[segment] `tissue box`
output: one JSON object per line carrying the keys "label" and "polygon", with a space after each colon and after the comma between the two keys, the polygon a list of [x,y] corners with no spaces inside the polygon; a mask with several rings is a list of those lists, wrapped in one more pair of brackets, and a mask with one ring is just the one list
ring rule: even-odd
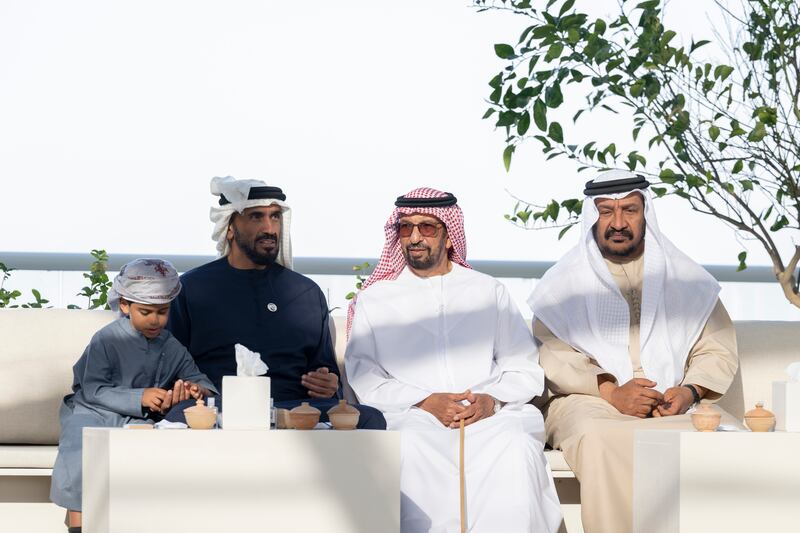
{"label": "tissue box", "polygon": [[773,409],[776,419],[775,431],[800,432],[800,382],[775,381],[773,384]]}
{"label": "tissue box", "polygon": [[222,383],[222,428],[226,430],[233,429],[239,430],[246,429],[270,429],[270,378],[262,376],[251,377],[247,376],[224,376]]}

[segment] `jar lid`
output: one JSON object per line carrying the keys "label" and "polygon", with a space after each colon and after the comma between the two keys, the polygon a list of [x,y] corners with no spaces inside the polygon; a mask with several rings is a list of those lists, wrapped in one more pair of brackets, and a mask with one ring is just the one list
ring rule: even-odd
{"label": "jar lid", "polygon": [[312,406],[307,402],[302,402],[301,405],[294,408],[289,413],[296,414],[320,414],[321,412],[320,410]]}
{"label": "jar lid", "polygon": [[213,412],[215,409],[205,406],[203,399],[196,399],[196,405],[188,408],[184,409],[184,413],[190,412],[191,413],[199,413],[197,414],[208,412]]}
{"label": "jar lid", "polygon": [[763,408],[764,403],[760,401],[756,403],[756,408],[746,412],[745,414],[745,418],[767,418],[774,417],[773,413]]}
{"label": "jar lid", "polygon": [[335,414],[355,414],[360,412],[354,407],[349,405],[344,399],[339,400],[338,404],[327,411],[328,415]]}
{"label": "jar lid", "polygon": [[708,403],[699,403],[695,408],[695,413],[708,414],[719,414],[717,410],[713,406],[712,404]]}

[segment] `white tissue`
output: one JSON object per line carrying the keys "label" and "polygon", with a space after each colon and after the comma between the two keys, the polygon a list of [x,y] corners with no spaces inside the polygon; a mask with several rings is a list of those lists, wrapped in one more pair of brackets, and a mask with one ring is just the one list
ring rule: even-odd
{"label": "white tissue", "polygon": [[268,370],[267,366],[260,357],[260,354],[252,351],[240,344],[235,344],[235,356],[237,364],[237,376],[261,376],[266,374]]}
{"label": "white tissue", "polygon": [[159,430],[170,429],[187,429],[188,425],[184,423],[178,422],[173,422],[163,419],[154,425],[155,429],[161,429]]}
{"label": "white tissue", "polygon": [[787,367],[785,371],[789,377],[789,382],[800,382],[800,362],[794,362]]}

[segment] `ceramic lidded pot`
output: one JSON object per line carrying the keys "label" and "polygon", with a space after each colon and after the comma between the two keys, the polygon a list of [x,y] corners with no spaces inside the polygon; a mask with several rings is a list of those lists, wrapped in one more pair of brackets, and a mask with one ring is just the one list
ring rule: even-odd
{"label": "ceramic lidded pot", "polygon": [[309,402],[302,402],[300,406],[296,407],[289,411],[289,419],[291,424],[295,429],[304,430],[309,430],[314,428],[319,421],[321,411],[309,405]]}
{"label": "ceramic lidded pot", "polygon": [[360,413],[356,408],[347,404],[346,400],[339,400],[338,404],[327,411],[329,419],[333,427],[338,430],[350,430],[355,429],[359,419]]}
{"label": "ceramic lidded pot", "polygon": [[768,432],[774,429],[776,419],[773,413],[763,408],[763,402],[756,402],[756,408],[745,413],[744,417],[746,425],[753,432]]}
{"label": "ceramic lidded pot", "polygon": [[205,406],[203,399],[197,399],[195,406],[184,409],[184,413],[188,426],[193,429],[209,429],[213,428],[216,422],[217,414],[217,409]]}
{"label": "ceramic lidded pot", "polygon": [[719,425],[721,418],[721,413],[710,404],[699,403],[691,415],[691,420],[694,427],[701,432],[714,432]]}

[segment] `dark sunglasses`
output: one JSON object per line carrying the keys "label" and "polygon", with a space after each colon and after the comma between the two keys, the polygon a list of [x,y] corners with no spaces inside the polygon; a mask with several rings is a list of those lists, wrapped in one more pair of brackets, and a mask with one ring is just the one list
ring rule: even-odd
{"label": "dark sunglasses", "polygon": [[444,224],[438,223],[423,222],[418,224],[413,224],[404,222],[402,223],[398,223],[397,228],[399,236],[403,238],[410,237],[415,227],[417,228],[421,236],[426,237],[433,237],[437,236],[439,229]]}

